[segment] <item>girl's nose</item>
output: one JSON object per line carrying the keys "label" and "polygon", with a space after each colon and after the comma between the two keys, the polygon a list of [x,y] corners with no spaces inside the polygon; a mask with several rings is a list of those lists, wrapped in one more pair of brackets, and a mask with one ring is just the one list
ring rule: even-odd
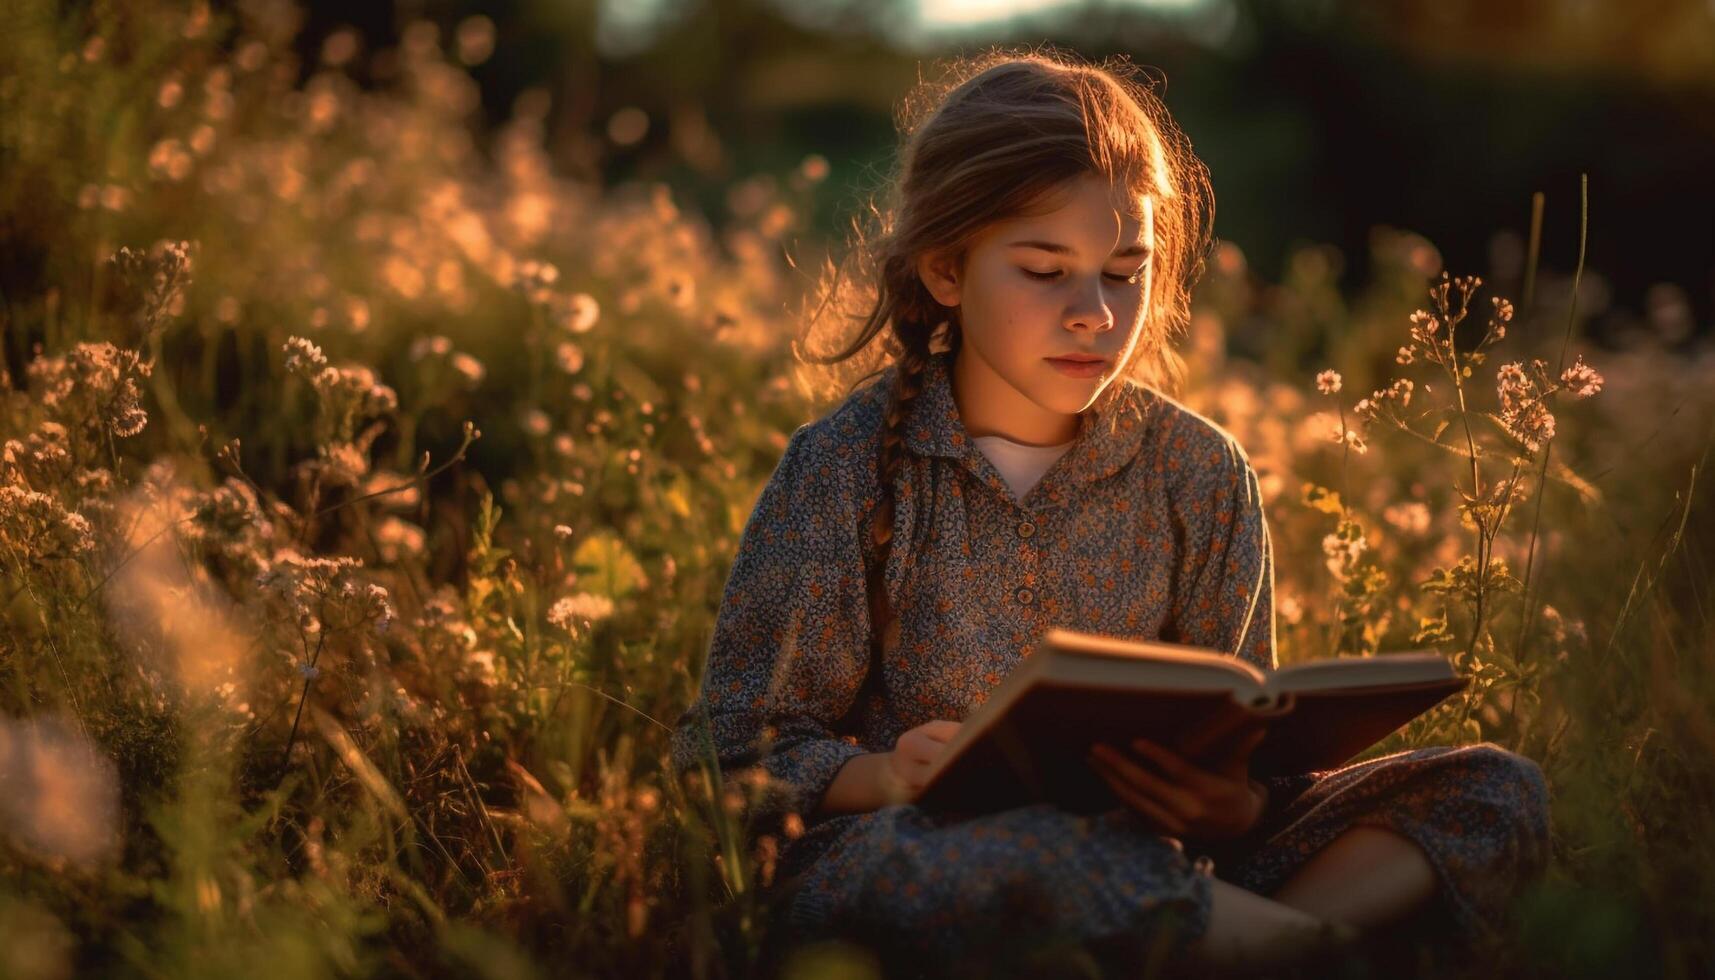
{"label": "girl's nose", "polygon": [[1111,309],[1101,299],[1099,287],[1095,291],[1088,292],[1079,297],[1079,300],[1066,310],[1063,322],[1065,328],[1076,331],[1088,330],[1103,331],[1113,328],[1114,320]]}

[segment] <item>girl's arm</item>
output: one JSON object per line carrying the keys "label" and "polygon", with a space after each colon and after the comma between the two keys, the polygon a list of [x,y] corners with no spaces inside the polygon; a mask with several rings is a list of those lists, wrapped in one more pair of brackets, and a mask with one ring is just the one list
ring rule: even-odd
{"label": "girl's arm", "polygon": [[[747,521],[722,597],[698,696],[673,731],[671,760],[677,774],[711,762],[730,778],[741,768],[763,779],[764,791],[751,813],[766,826],[792,812],[808,820],[848,761],[865,756],[869,749],[835,733],[834,726],[850,709],[868,669],[870,630],[858,533],[861,501],[851,465],[839,454],[832,418],[796,429]],[[876,762],[861,762],[841,784],[836,802],[866,801],[865,785]]]}
{"label": "girl's arm", "polygon": [[1174,505],[1184,529],[1184,546],[1176,576],[1171,621],[1176,642],[1218,649],[1241,658],[1265,671],[1275,667],[1274,560],[1257,475],[1238,445],[1228,437],[1184,468],[1187,478],[1175,491]]}
{"label": "girl's arm", "polygon": [[899,736],[892,750],[856,756],[845,763],[822,800],[820,812],[865,812],[912,799],[925,785],[930,771],[961,726],[960,722],[948,719],[937,719],[911,728]]}
{"label": "girl's arm", "polygon": [[866,812],[878,809],[902,798],[891,771],[889,752],[873,752],[855,756],[845,763],[828,789],[820,805],[819,813],[837,813]]}

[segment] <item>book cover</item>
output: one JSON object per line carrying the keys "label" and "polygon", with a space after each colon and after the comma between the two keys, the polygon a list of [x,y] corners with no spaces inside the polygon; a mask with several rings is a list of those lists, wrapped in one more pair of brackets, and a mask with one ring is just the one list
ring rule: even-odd
{"label": "book cover", "polygon": [[1253,720],[1266,726],[1266,735],[1251,756],[1251,774],[1256,777],[1334,769],[1469,684],[1439,652],[1421,651],[1312,661],[1267,672],[1219,651],[1156,641],[1136,641],[1054,628],[963,722],[958,735],[947,745],[927,783],[911,802],[928,808],[978,812],[1051,801],[1077,813],[1095,813],[1121,805],[1105,782],[1083,761],[1091,744],[1100,741],[1121,747],[1138,737],[1149,738],[1197,762],[1234,730]]}

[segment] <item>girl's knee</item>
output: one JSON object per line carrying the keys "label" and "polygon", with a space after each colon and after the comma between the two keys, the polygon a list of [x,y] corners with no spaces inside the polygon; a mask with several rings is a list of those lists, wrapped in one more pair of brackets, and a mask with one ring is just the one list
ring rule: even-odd
{"label": "girl's knee", "polygon": [[1483,742],[1466,748],[1471,765],[1477,768],[1486,779],[1516,787],[1531,800],[1546,805],[1548,790],[1546,778],[1539,764],[1527,757],[1490,742]]}
{"label": "girl's knee", "polygon": [[1479,792],[1494,805],[1512,811],[1515,816],[1514,825],[1522,837],[1545,845],[1549,832],[1549,787],[1541,766],[1530,758],[1488,742],[1462,748],[1460,754],[1464,760],[1456,779],[1466,792]]}

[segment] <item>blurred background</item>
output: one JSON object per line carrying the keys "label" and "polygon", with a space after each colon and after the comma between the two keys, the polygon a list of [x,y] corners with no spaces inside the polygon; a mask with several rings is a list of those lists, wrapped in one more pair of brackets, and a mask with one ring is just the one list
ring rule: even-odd
{"label": "blurred background", "polygon": [[[779,849],[755,775],[672,771],[666,736],[695,696],[736,548],[791,434],[822,411],[786,344],[820,260],[889,177],[898,103],[941,56],[1036,44],[1143,65],[1213,176],[1216,244],[1185,335],[1186,404],[1229,430],[1257,469],[1274,551],[1279,661],[1441,647],[1474,683],[1371,751],[1491,741],[1539,762],[1555,795],[1553,869],[1519,904],[1517,929],[1461,976],[1715,976],[1715,839],[1697,830],[1715,808],[1714,491],[1706,471],[1715,437],[1715,3],[1710,0],[1303,0],[867,0],[400,0],[7,0],[0,23],[0,796],[0,977],[481,976],[754,976]],[[1485,279],[1452,361],[1401,351],[1441,272]],[[1526,362],[1559,424],[1540,446],[1517,437]],[[1544,200],[1540,263],[1526,290],[1533,194]],[[1357,427],[1359,404],[1409,404],[1408,417]],[[1588,253],[1579,269],[1580,186],[1588,176]],[[790,975],[879,975],[833,963]],[[1442,963],[1436,936],[1410,950]]]}
{"label": "blurred background", "polygon": [[[1715,306],[1715,5],[1707,0],[1294,0],[408,0],[362,4],[311,0],[299,42],[308,67],[328,34],[350,24],[372,48],[396,45],[401,25],[422,17],[465,33],[488,120],[505,119],[520,93],[541,88],[554,97],[547,137],[553,160],[570,175],[666,181],[719,225],[731,207],[731,184],[744,175],[787,172],[809,153],[827,158],[831,177],[816,189],[809,235],[838,233],[860,201],[879,184],[895,139],[890,108],[935,56],[1002,42],[1057,44],[1095,59],[1117,54],[1158,70],[1165,101],[1213,173],[1217,236],[1239,247],[1260,279],[1279,282],[1294,244],[1332,244],[1340,286],[1348,293],[1368,276],[1369,238],[1378,225],[1409,229],[1436,243],[1450,271],[1483,275],[1502,289],[1522,274],[1533,191],[1546,194],[1543,269],[1569,272],[1577,260],[1579,174],[1590,175],[1590,269],[1579,300],[1593,339],[1613,343],[1644,330],[1672,346],[1709,327]],[[486,35],[469,26],[474,15],[493,25]]]}

